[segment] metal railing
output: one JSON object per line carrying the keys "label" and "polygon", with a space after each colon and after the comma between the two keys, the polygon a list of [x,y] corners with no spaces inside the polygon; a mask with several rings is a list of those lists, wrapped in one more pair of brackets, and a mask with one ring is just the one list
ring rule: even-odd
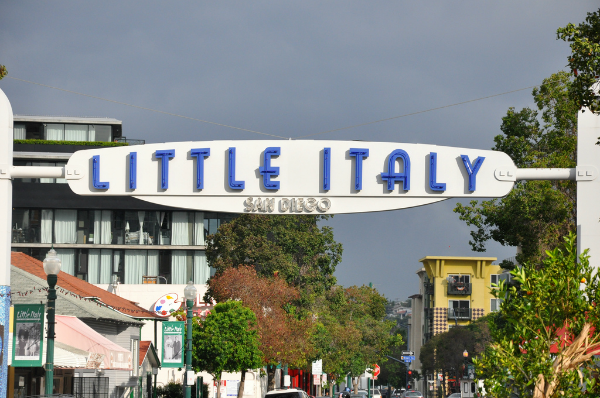
{"label": "metal railing", "polygon": [[472,291],[472,285],[471,283],[461,282],[449,282],[448,285],[447,295],[470,295]]}
{"label": "metal railing", "polygon": [[139,139],[129,139],[126,137],[117,137],[119,138],[115,138],[114,142],[127,143],[130,145],[143,145],[145,144],[145,140]]}
{"label": "metal railing", "polygon": [[424,282],[424,291],[426,295],[434,295],[434,284],[431,282]]}
{"label": "metal railing", "polygon": [[458,319],[462,320],[466,319],[470,320],[471,318],[471,308],[448,308],[448,319],[451,320]]}

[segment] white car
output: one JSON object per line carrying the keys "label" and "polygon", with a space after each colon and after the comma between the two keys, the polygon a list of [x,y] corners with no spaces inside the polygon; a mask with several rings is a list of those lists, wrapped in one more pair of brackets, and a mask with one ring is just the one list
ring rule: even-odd
{"label": "white car", "polygon": [[273,390],[266,393],[265,397],[274,398],[311,398],[303,390],[295,388],[291,388],[289,389],[283,389]]}

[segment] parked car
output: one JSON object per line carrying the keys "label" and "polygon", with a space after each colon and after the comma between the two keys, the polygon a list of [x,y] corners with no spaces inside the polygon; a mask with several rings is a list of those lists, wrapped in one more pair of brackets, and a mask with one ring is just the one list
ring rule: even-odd
{"label": "parked car", "polygon": [[371,391],[372,395],[371,393],[372,398],[382,398],[381,393],[379,389],[374,389]]}
{"label": "parked car", "polygon": [[303,390],[294,388],[284,389],[270,391],[266,393],[265,398],[309,398],[309,395],[305,392]]}
{"label": "parked car", "polygon": [[404,392],[403,397],[404,398],[423,398],[423,394],[421,392],[414,390],[408,390]]}
{"label": "parked car", "polygon": [[446,398],[461,398],[461,393],[453,393],[451,394]]}

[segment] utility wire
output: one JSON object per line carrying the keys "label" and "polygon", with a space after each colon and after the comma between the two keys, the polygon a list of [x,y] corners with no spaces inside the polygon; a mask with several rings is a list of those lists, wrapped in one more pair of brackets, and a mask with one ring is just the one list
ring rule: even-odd
{"label": "utility wire", "polygon": [[6,76],[4,77],[19,81],[41,86],[66,92],[87,97],[105,101],[118,104],[136,108],[173,116],[191,120],[215,125],[254,133],[284,139],[289,139],[285,137],[242,128],[209,121],[186,116],[168,112],[145,107],[100,97],[51,86],[39,83],[17,78],[10,76]]}
{"label": "utility wire", "polygon": [[316,136],[338,131],[345,130],[368,125],[396,119],[456,106],[478,101],[500,96],[538,87],[539,85],[530,86],[497,94],[447,105],[420,111],[405,114],[378,120],[339,128],[301,136],[293,137],[286,137],[233,126],[223,124],[204,120],[168,112],[145,107],[91,95],[77,92],[52,86],[17,78],[10,76],[4,76],[7,78],[36,85],[74,94],[96,99],[127,106],[159,113],[191,120],[215,125],[254,133],[284,139],[299,139]]}
{"label": "utility wire", "polygon": [[539,85],[531,86],[510,91],[502,93],[479,98],[475,99],[452,104],[429,109],[410,113],[397,116],[364,123],[321,132],[302,136],[294,137],[294,139],[300,139],[329,133],[359,127],[382,122],[396,119],[419,114],[441,109],[452,107],[464,104],[487,99],[508,94],[529,89],[536,87]]}

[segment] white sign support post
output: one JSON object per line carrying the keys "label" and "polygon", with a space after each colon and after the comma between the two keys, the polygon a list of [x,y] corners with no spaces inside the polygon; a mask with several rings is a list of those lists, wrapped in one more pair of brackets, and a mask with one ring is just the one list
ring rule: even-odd
{"label": "white sign support post", "polygon": [[8,383],[7,366],[9,355],[8,346],[10,306],[11,301],[10,292],[11,251],[12,195],[12,183],[9,170],[12,165],[13,141],[13,119],[12,108],[6,95],[0,89],[0,333],[0,397],[6,396]]}

